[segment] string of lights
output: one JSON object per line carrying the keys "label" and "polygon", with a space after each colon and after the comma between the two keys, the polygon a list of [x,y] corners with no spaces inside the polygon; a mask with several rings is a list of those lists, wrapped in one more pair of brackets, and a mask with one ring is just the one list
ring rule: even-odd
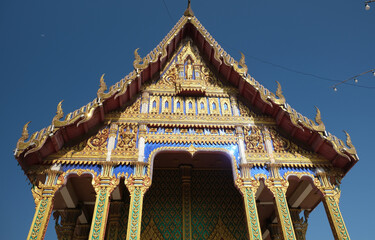
{"label": "string of lights", "polygon": [[[354,76],[340,82],[331,86],[331,88],[335,91],[337,91],[337,87],[342,84],[346,83],[352,80],[355,82],[353,83],[358,83],[359,81],[358,79],[359,77],[369,73],[373,73],[372,74],[375,78],[375,68],[373,69],[369,69],[371,70],[366,71]],[[360,87],[371,88],[375,89],[375,87],[370,87],[362,86],[358,86]],[[359,85],[354,84],[350,84],[350,85],[357,86]]]}
{"label": "string of lights", "polygon": [[370,10],[370,8],[371,8],[369,4],[373,2],[375,2],[375,0],[368,0],[370,1],[365,1],[365,10]]}

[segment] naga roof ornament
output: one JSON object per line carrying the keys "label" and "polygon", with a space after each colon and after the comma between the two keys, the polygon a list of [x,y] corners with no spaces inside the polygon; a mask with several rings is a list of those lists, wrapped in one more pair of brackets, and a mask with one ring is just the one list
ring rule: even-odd
{"label": "naga roof ornament", "polygon": [[103,93],[108,89],[104,81],[104,73],[100,79],[100,87],[97,92],[97,97],[93,101],[69,114],[63,120],[62,101],[58,104],[56,116],[52,119],[52,125],[31,135],[27,142],[27,123],[17,144],[15,155],[21,166],[25,169],[32,162],[27,155],[39,151],[41,148],[52,145],[45,142],[59,142],[55,145],[55,150],[40,151],[38,156],[40,160],[60,149],[69,141],[74,139],[64,131],[75,131],[83,134],[87,132],[88,128],[94,127],[104,121],[104,115],[124,106],[140,92],[142,85],[151,80],[155,73],[160,72],[168,63],[186,37],[191,40],[214,69],[222,76],[224,81],[238,89],[238,93],[246,101],[262,113],[274,118],[278,126],[293,137],[298,136],[299,140],[310,146],[318,153],[333,161],[338,157],[344,162],[341,167],[345,168],[346,173],[355,163],[358,159],[355,149],[347,133],[346,146],[343,141],[325,131],[325,127],[321,119],[320,111],[317,107],[317,113],[314,121],[297,112],[286,102],[282,92],[280,83],[278,81],[276,93],[272,93],[248,74],[248,68],[245,63],[245,57],[241,52],[241,58],[237,63],[216,41],[208,32],[194,15],[189,2],[184,14],[162,41],[148,54],[143,59],[138,53],[138,48],[134,52],[135,58],[133,64],[134,70],[118,82],[109,88],[107,93]]}

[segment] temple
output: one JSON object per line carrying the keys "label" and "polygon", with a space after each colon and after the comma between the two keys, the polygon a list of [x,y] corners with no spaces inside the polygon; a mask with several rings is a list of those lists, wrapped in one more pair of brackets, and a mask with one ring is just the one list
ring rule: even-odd
{"label": "temple", "polygon": [[323,202],[335,240],[350,239],[339,206],[341,178],[359,161],[348,132],[345,142],[327,132],[318,109],[314,121],[303,116],[286,103],[279,82],[275,94],[267,90],[248,73],[244,54],[238,62],[224,51],[196,18],[189,5],[183,16],[156,48],[142,58],[135,49],[134,70],[114,85],[107,88],[103,74],[97,96],[92,102],[65,116],[61,101],[50,126],[30,135],[25,124],[15,152],[15,157],[33,186],[32,191],[36,206],[27,240],[43,239],[51,216],[55,219],[55,227],[58,239],[120,240],[151,239],[213,239],[238,240],[305,239],[309,214],[319,203]]}

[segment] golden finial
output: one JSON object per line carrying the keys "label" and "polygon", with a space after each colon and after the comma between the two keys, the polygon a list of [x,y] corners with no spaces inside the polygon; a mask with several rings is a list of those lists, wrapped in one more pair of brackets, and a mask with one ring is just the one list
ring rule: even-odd
{"label": "golden finial", "polygon": [[276,104],[281,105],[285,104],[285,97],[283,96],[282,91],[281,84],[277,81],[276,80],[277,85],[276,96],[279,98],[277,99],[276,100],[275,96],[273,100]]}
{"label": "golden finial", "polygon": [[136,70],[138,68],[135,66],[139,65],[139,64],[142,60],[142,59],[139,54],[138,52],[139,48],[137,48],[137,50],[136,48],[134,52],[135,60],[133,62],[133,66]]}
{"label": "golden finial", "polygon": [[26,123],[23,128],[22,134],[20,140],[24,141],[29,138],[28,130],[28,126],[31,121],[30,121]]}
{"label": "golden finial", "polygon": [[28,133],[27,128],[29,127],[29,123],[32,121],[28,121],[23,127],[22,132],[22,134],[19,140],[17,141],[20,142],[25,142],[25,140],[29,138],[29,131]]}
{"label": "golden finial", "polygon": [[58,103],[57,108],[56,114],[52,121],[53,125],[55,123],[53,122],[60,120],[62,118],[64,114],[62,108],[62,102],[65,100],[62,100]]}
{"label": "golden finial", "polygon": [[277,81],[276,80],[277,85],[276,96],[279,98],[284,98],[283,94],[282,93],[282,89],[281,84]]}
{"label": "golden finial", "polygon": [[104,75],[106,74],[102,74],[101,78],[100,79],[100,87],[97,92],[97,96],[99,99],[104,92],[105,91],[107,90],[107,86],[104,80]]}
{"label": "golden finial", "polygon": [[188,0],[188,4],[187,8],[184,13],[184,16],[191,17],[195,16],[194,15],[194,13],[191,8],[191,2],[192,1]]}
{"label": "golden finial", "polygon": [[245,57],[243,53],[241,52],[240,51],[241,57],[241,58],[239,62],[239,65],[244,68],[247,67],[245,63]]}
{"label": "golden finial", "polygon": [[[347,153],[351,154],[352,155],[356,155],[357,153],[355,148],[351,141],[351,137],[350,137],[349,133],[344,130],[344,132],[346,135],[346,144],[349,148],[350,149],[345,149]],[[354,158],[358,159],[357,157]]]}
{"label": "golden finial", "polygon": [[346,144],[350,149],[354,149],[354,146],[351,141],[351,137],[350,137],[349,133],[344,130],[343,130],[346,135]]}
{"label": "golden finial", "polygon": [[321,113],[318,107],[316,106],[315,105],[316,111],[315,122],[319,125],[323,124],[321,117]]}
{"label": "golden finial", "polygon": [[315,105],[316,111],[315,121],[317,125],[311,127],[315,130],[320,132],[324,132],[325,130],[325,126],[321,118],[321,113],[318,107],[316,106]]}

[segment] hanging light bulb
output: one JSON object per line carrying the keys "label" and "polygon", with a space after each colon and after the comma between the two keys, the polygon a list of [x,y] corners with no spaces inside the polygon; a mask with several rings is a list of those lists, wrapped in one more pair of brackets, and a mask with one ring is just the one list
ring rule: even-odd
{"label": "hanging light bulb", "polygon": [[337,92],[337,88],[335,87],[332,89],[336,92]]}
{"label": "hanging light bulb", "polygon": [[355,83],[358,83],[358,79],[356,77],[354,80]]}
{"label": "hanging light bulb", "polygon": [[373,76],[375,76],[375,71],[372,72]]}
{"label": "hanging light bulb", "polygon": [[370,6],[367,2],[365,5],[365,10],[370,10]]}

